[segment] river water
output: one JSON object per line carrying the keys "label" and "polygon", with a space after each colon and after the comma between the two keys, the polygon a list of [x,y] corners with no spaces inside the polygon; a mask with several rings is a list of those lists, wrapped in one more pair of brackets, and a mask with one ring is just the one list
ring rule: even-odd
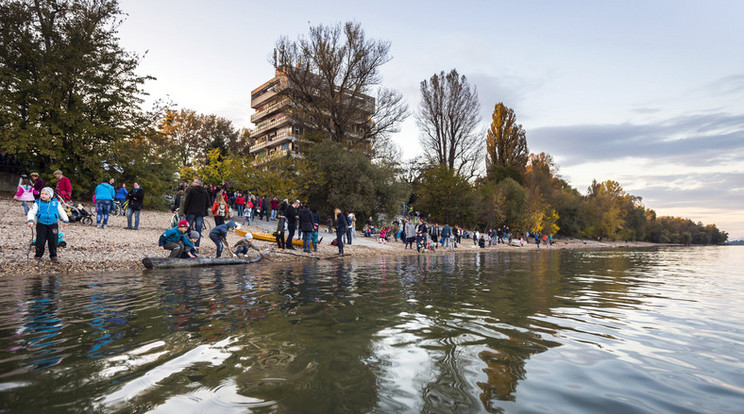
{"label": "river water", "polygon": [[384,257],[363,261],[271,263],[185,271],[146,271],[25,277],[3,275],[0,280],[0,412],[12,412],[299,413],[506,412],[569,413],[740,413],[744,404],[744,247],[705,247],[578,251],[492,252],[440,256]]}

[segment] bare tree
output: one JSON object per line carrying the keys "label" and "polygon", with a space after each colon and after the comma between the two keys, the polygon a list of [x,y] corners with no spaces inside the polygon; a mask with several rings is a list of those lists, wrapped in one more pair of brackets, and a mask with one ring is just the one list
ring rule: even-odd
{"label": "bare tree", "polygon": [[422,101],[417,116],[417,122],[422,134],[420,139],[427,162],[434,165],[443,165],[469,180],[476,175],[482,155],[482,134],[475,131],[479,120],[479,104],[476,88],[470,85],[464,75],[460,76],[454,68],[447,75],[443,71],[432,76],[429,81],[422,81],[420,87]]}
{"label": "bare tree", "polygon": [[319,132],[321,137],[327,136],[334,141],[346,143],[351,147],[360,147],[371,152],[376,137],[398,131],[398,124],[408,116],[408,109],[400,93],[381,87],[380,66],[391,60],[389,53],[390,42],[367,39],[359,23],[348,22],[331,27],[321,25],[310,28],[309,36],[301,36],[295,41],[283,36],[277,43],[275,61],[277,72],[285,77],[286,83],[280,91],[291,103],[290,115],[295,123],[312,132]]}
{"label": "bare tree", "polygon": [[487,149],[486,162],[487,169],[494,165],[512,169],[520,173],[524,172],[528,159],[528,150],[526,140],[526,133],[520,124],[516,124],[516,115],[512,109],[500,102],[495,105],[491,126],[487,133],[486,144]]}

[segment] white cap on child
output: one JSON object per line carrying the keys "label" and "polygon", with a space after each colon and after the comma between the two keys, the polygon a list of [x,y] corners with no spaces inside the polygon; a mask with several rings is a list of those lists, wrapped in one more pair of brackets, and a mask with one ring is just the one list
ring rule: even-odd
{"label": "white cap on child", "polygon": [[253,237],[251,233],[250,232],[246,232],[245,237],[244,235],[245,240],[249,241],[253,239]]}

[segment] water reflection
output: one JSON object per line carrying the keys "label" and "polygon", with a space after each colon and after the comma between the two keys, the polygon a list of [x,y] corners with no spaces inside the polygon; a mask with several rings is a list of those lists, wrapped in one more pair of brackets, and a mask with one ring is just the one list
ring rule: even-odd
{"label": "water reflection", "polygon": [[[730,278],[730,269],[740,269],[744,262],[723,270],[711,270],[715,264],[735,260],[715,250],[687,260],[675,250],[563,252],[555,250],[522,254],[423,255],[400,258],[382,257],[373,261],[308,261],[183,271],[133,272],[124,274],[56,275],[25,279],[8,277],[0,281],[0,348],[6,350],[0,362],[0,410],[25,411],[28,400],[50,409],[75,406],[77,411],[173,411],[185,406],[204,411],[365,412],[575,411],[597,406],[606,411],[680,411],[694,402],[694,395],[716,396],[712,408],[722,411],[744,395],[741,388],[742,352],[732,345],[742,343],[741,307],[720,308],[720,297],[741,301],[744,278]],[[707,263],[706,278],[700,276],[701,259]],[[605,391],[606,384],[614,381],[612,396]],[[663,389],[662,396],[645,391]],[[664,385],[674,376],[674,388]]]}

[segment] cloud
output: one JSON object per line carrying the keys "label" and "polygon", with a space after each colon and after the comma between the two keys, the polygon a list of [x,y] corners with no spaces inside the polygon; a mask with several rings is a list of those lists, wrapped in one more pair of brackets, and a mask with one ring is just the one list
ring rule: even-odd
{"label": "cloud", "polygon": [[736,74],[734,75],[728,76],[717,80],[706,85],[706,87],[713,95],[724,94],[729,94],[740,93],[744,91],[744,74]]}
{"label": "cloud", "polygon": [[563,167],[597,161],[607,161],[620,160],[628,157],[652,160],[657,163],[673,163],[685,166],[715,165],[726,162],[737,162],[744,161],[744,115],[734,115],[721,113],[682,116],[651,124],[579,125],[555,127],[545,127],[527,131],[529,147],[549,153],[560,160]]}

